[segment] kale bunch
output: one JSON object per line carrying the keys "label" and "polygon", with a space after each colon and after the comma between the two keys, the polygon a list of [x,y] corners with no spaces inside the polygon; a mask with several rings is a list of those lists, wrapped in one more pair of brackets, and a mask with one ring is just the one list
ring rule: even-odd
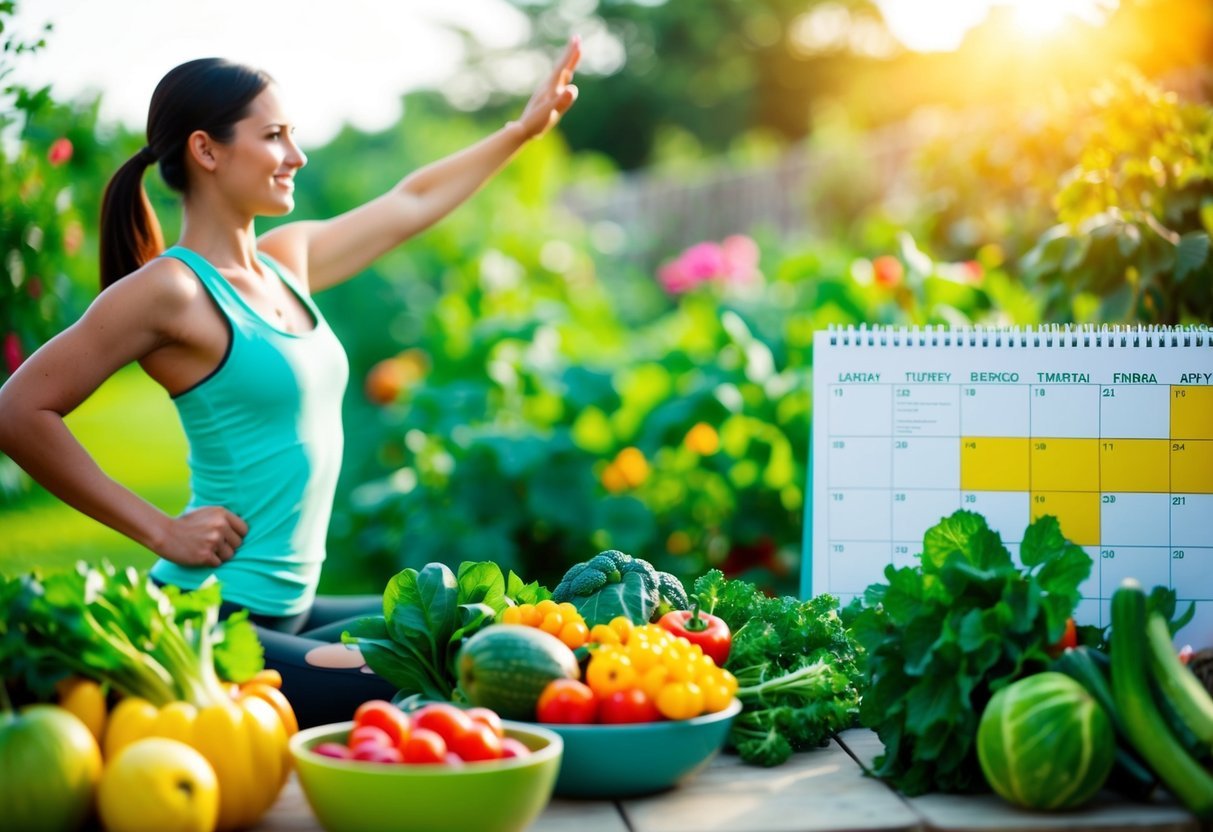
{"label": "kale bunch", "polygon": [[739,679],[737,696],[743,706],[730,731],[729,743],[747,763],[772,767],[785,762],[793,752],[824,746],[832,733],[854,725],[859,706],[861,673],[857,664],[858,652],[839,614],[837,598],[823,594],[804,602],[789,596],[770,598],[749,582],[726,579],[720,571],[714,569],[695,581],[694,592],[703,610],[723,619],[732,630],[732,644],[726,668]]}

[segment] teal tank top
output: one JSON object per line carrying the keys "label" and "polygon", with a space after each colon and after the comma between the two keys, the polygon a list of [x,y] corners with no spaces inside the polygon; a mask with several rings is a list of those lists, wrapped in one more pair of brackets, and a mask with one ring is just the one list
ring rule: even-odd
{"label": "teal tank top", "polygon": [[316,323],[308,332],[290,333],[265,320],[210,263],[193,251],[175,245],[161,255],[180,260],[195,273],[229,323],[231,337],[226,357],[212,374],[174,399],[188,443],[192,493],[185,511],[212,505],[225,507],[248,523],[248,533],[232,559],[217,568],[186,568],[161,558],[151,572],[160,581],[192,590],[214,579],[221,583],[223,598],[263,615],[290,616],[308,610],[315,596],[343,448],[341,404],[349,373],[345,351],[310,297],[285,270],[264,253],[257,254],[302,302]]}

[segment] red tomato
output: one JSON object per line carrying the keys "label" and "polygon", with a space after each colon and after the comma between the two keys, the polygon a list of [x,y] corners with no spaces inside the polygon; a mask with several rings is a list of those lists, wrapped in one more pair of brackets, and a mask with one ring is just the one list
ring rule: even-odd
{"label": "red tomato", "polygon": [[488,725],[499,738],[504,738],[504,732],[501,719],[498,714],[490,709],[482,707],[474,707],[466,710],[465,713],[475,721]]}
{"label": "red tomato", "polygon": [[352,759],[380,763],[403,763],[403,757],[399,749],[393,746],[380,746],[370,742],[364,742],[352,747]]}
{"label": "red tomato", "polygon": [[470,730],[475,723],[467,713],[451,704],[443,703],[434,703],[425,706],[412,715],[411,721],[413,730],[424,728],[440,735],[449,746],[459,735]]}
{"label": "red tomato", "polygon": [[442,763],[446,761],[447,748],[442,736],[429,729],[414,727],[402,750],[403,762],[415,764],[427,764]]}
{"label": "red tomato", "polygon": [[518,739],[511,737],[502,738],[502,759],[515,758],[521,758],[529,756],[531,753],[530,749]]}
{"label": "red tomato", "polygon": [[659,721],[661,714],[653,700],[641,689],[632,688],[613,692],[599,703],[599,722],[610,724],[639,723]]}
{"label": "red tomato", "polygon": [[1077,647],[1078,644],[1076,626],[1075,622],[1073,618],[1068,618],[1062,635],[1058,642],[1050,647],[1048,651],[1051,656],[1056,658],[1062,654],[1066,649]]}
{"label": "red tomato", "polygon": [[346,744],[351,748],[365,744],[373,744],[380,747],[395,747],[396,744],[388,733],[379,727],[368,725],[356,726],[350,733]]}
{"label": "red tomato", "polygon": [[537,706],[537,717],[539,722],[567,724],[580,724],[591,723],[595,721],[597,709],[597,702],[591,689],[580,681],[569,679],[555,679],[547,685],[539,698]]}
{"label": "red tomato", "polygon": [[502,755],[502,741],[488,724],[476,722],[471,729],[459,735],[448,744],[450,749],[457,753],[461,759],[467,762],[500,759]]}
{"label": "red tomato", "polygon": [[410,728],[409,717],[398,708],[385,700],[370,700],[359,706],[355,712],[354,717],[355,728],[363,726],[373,726],[384,730],[392,740],[392,744],[398,747],[407,739]]}
{"label": "red tomato", "polygon": [[352,751],[346,746],[338,743],[330,742],[326,742],[318,745],[312,748],[312,752],[319,755],[339,759],[352,759]]}

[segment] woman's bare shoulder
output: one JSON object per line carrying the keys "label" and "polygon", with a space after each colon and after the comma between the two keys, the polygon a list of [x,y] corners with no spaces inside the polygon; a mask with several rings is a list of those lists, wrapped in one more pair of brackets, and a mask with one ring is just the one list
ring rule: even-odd
{"label": "woman's bare shoulder", "polygon": [[108,297],[114,301],[151,309],[160,314],[170,315],[188,310],[203,289],[189,267],[180,261],[170,257],[159,257],[150,261],[113,284],[102,292],[99,300]]}

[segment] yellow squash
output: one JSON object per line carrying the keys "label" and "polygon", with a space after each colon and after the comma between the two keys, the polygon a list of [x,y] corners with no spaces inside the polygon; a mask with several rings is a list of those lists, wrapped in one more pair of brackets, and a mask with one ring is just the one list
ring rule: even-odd
{"label": "yellow squash", "polygon": [[145,700],[132,697],[122,700],[111,713],[105,739],[105,758],[110,759],[125,746],[143,737],[165,737],[178,740],[198,750],[214,768],[219,786],[220,802],[217,829],[223,832],[250,827],[273,805],[289,773],[290,759],[287,743],[287,730],[272,704],[253,694],[232,702],[225,702],[200,708],[185,702],[173,702],[159,709]]}

